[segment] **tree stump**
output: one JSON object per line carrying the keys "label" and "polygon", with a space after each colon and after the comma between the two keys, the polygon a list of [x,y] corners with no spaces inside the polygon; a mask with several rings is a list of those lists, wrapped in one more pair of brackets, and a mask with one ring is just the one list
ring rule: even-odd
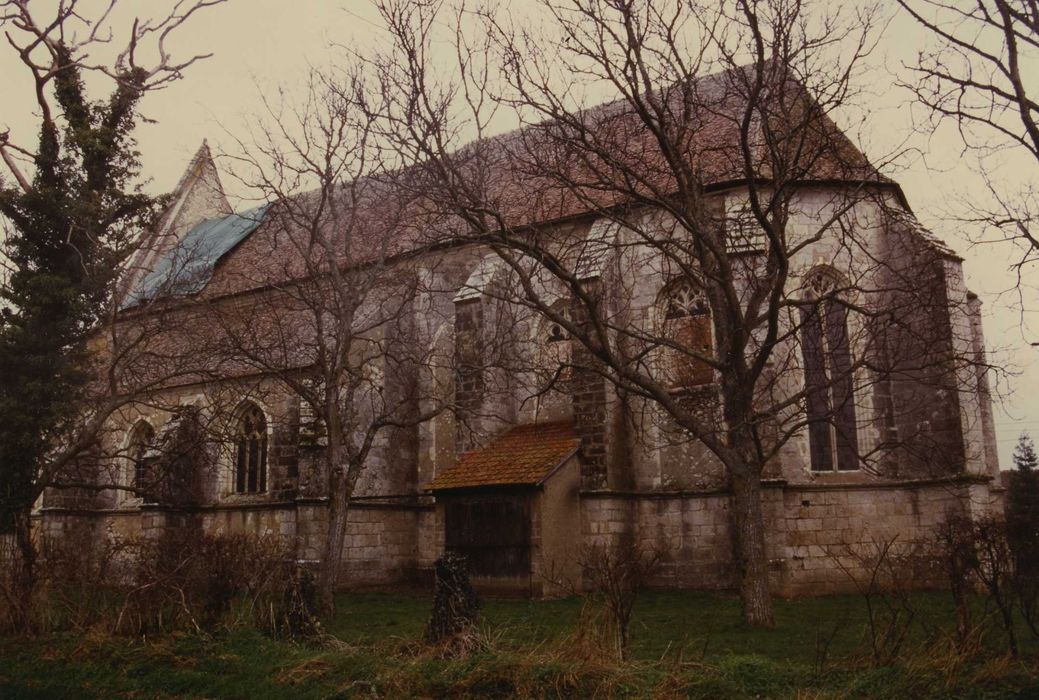
{"label": "tree stump", "polygon": [[426,640],[431,643],[439,643],[469,635],[473,630],[477,621],[480,604],[470,582],[466,560],[464,556],[452,552],[448,552],[434,563],[435,576],[434,599],[432,613],[426,629]]}

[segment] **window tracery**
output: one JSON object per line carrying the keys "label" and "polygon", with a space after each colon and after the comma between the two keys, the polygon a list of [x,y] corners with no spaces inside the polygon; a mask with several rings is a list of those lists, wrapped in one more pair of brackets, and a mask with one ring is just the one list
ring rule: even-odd
{"label": "window tracery", "polygon": [[235,465],[235,492],[241,494],[262,493],[267,490],[267,422],[263,412],[256,404],[249,402],[239,409],[236,434]]}
{"label": "window tracery", "polygon": [[[546,382],[558,379],[566,380],[571,376],[570,365],[572,361],[572,340],[570,334],[562,323],[545,315],[538,325],[536,354],[537,358],[537,368]],[[554,313],[566,320],[569,320],[569,303],[565,300],[559,300],[552,304],[551,309]]]}
{"label": "window tracery", "polygon": [[801,340],[805,379],[805,390],[811,469],[818,472],[858,470],[859,464],[851,350],[848,328],[848,306],[840,296],[840,278],[828,268],[817,268],[808,274],[805,281],[806,296],[815,303],[801,308]]}
{"label": "window tracery", "polygon": [[662,330],[667,341],[677,347],[667,347],[665,351],[664,369],[668,383],[677,388],[686,388],[711,384],[714,380],[714,370],[708,360],[713,354],[713,331],[709,304],[702,287],[687,276],[669,283],[661,293],[660,304],[664,321]]}

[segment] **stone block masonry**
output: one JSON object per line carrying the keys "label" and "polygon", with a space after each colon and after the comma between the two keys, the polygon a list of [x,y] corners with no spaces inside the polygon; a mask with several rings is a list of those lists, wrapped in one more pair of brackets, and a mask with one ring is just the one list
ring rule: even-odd
{"label": "stone block masonry", "polygon": [[[296,559],[316,563],[320,561],[327,527],[327,505],[322,499],[307,499],[297,502],[273,502],[246,504],[228,504],[170,511],[155,507],[133,510],[81,513],[56,509],[43,510],[37,517],[36,528],[47,536],[68,539],[71,532],[96,533],[79,539],[99,547],[107,540],[95,534],[106,531],[113,538],[156,537],[176,522],[190,520],[212,535],[248,534],[258,536],[277,535],[293,545]],[[349,513],[347,535],[340,567],[340,585],[344,587],[395,584],[413,580],[424,565],[428,566],[435,557],[433,543],[422,539],[424,529],[432,520],[432,505],[417,502],[401,503],[386,502],[368,503],[352,504]]]}
{"label": "stone block masonry", "polygon": [[[774,593],[786,596],[814,595],[854,591],[862,556],[870,554],[878,543],[894,539],[907,550],[933,543],[935,528],[952,513],[964,513],[977,498],[989,498],[987,487],[966,476],[944,479],[884,484],[791,485],[781,481],[766,482],[763,494],[767,541]],[[700,589],[733,588],[736,574],[731,557],[732,540],[729,495],[723,491],[656,493],[585,491],[582,495],[582,533],[585,543],[593,545],[635,543],[645,551],[657,550],[664,553],[662,564],[654,579],[653,586]],[[939,583],[932,579],[915,581],[925,587]]]}

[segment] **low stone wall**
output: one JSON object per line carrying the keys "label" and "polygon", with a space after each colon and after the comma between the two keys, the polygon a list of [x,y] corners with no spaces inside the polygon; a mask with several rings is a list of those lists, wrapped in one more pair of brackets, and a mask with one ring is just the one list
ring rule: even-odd
{"label": "low stone wall", "polygon": [[720,493],[628,494],[611,495],[603,492],[586,493],[582,494],[583,529],[586,543],[596,546],[622,542],[635,542],[645,551],[658,550],[662,556],[660,568],[653,584],[658,586],[704,589],[728,588],[732,586],[731,541],[728,496]]}
{"label": "low stone wall", "polygon": [[[936,528],[951,512],[964,513],[989,509],[999,502],[999,495],[973,478],[948,479],[886,484],[826,484],[796,485],[779,482],[765,483],[762,496],[773,591],[784,596],[814,595],[853,591],[863,556],[874,550],[877,543],[895,538],[900,548],[933,542]],[[626,493],[595,491],[582,493],[582,531],[586,544],[635,542],[645,550],[657,549],[665,553],[654,586],[703,589],[733,588],[737,582],[733,564],[729,496],[727,492]],[[932,577],[914,581],[923,586],[941,583]]]}
{"label": "low stone wall", "polygon": [[[229,504],[171,511],[151,506],[135,509],[86,512],[53,509],[43,511],[38,517],[37,523],[42,536],[67,539],[76,536],[79,541],[101,543],[136,537],[157,536],[165,527],[190,519],[197,519],[205,533],[216,534],[278,535],[294,543],[297,559],[319,562],[327,524],[327,504],[319,499],[297,502]],[[362,503],[351,505],[348,517],[348,529],[340,571],[340,584],[345,587],[364,585],[394,584],[414,579],[423,562],[430,566],[436,555],[428,542],[420,548],[420,533],[423,526],[432,520],[432,506],[408,503]]]}
{"label": "low stone wall", "polygon": [[[1000,493],[982,478],[962,477],[948,479],[884,484],[842,483],[791,484],[779,481],[764,483],[763,504],[774,592],[789,596],[822,594],[853,590],[854,583],[845,569],[856,571],[862,553],[895,536],[901,546],[933,542],[935,529],[952,512],[976,515],[1001,507]],[[652,584],[662,587],[716,589],[735,587],[729,496],[725,491],[681,492],[632,492],[586,491],[580,495],[581,528],[572,535],[574,547],[631,542],[663,552],[662,564]],[[36,521],[42,535],[98,542],[158,533],[175,519],[199,517],[205,532],[217,533],[277,534],[295,542],[297,558],[318,562],[327,526],[327,505],[321,498],[277,503],[226,504],[168,513],[152,506],[137,510],[92,511],[45,510]],[[352,504],[339,578],[344,587],[406,583],[420,579],[443,549],[443,534],[432,503],[414,499],[371,499]],[[921,578],[915,582],[925,586],[937,581]]]}
{"label": "low stone wall", "polygon": [[374,585],[414,581],[418,573],[418,533],[421,517],[426,508],[422,506],[409,506],[359,503],[352,506],[348,518],[348,527],[339,580],[345,586]]}
{"label": "low stone wall", "polygon": [[[854,586],[851,577],[863,580],[862,559],[874,555],[880,543],[895,541],[896,551],[920,555],[921,565],[926,565],[926,547],[934,543],[937,529],[951,514],[964,515],[997,507],[1001,498],[974,478],[913,481],[899,484],[788,486],[782,489],[782,498],[775,500],[771,517],[773,554],[782,564],[782,575],[778,592],[785,595],[810,595],[851,590]],[[914,582],[920,586],[944,585],[939,572],[922,566]]]}
{"label": "low stone wall", "polygon": [[214,535],[227,535],[280,536],[290,540],[295,538],[297,513],[293,504],[279,504],[268,506],[258,506],[214,508],[199,511],[203,529],[206,533]]}

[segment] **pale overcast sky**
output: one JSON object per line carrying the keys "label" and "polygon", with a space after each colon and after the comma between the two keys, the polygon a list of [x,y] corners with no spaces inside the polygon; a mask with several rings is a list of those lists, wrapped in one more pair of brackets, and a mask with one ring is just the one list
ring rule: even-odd
{"label": "pale overcast sky", "polygon": [[[185,80],[145,99],[144,114],[158,123],[141,125],[138,136],[146,176],[152,179],[149,189],[156,193],[170,190],[205,137],[216,151],[234,149],[227,132],[241,134],[261,110],[260,93],[283,87],[290,92],[300,85],[308,65],[323,66],[333,60],[337,50],[331,46],[379,42],[377,28],[367,19],[374,16],[364,0],[231,0],[198,16],[173,46],[179,54],[214,52],[214,57],[189,69]],[[943,213],[981,186],[951,129],[910,139],[921,155],[906,158],[887,173],[900,182],[917,216],[964,257],[969,286],[980,295],[985,305],[985,332],[992,357],[1019,374],[998,389],[1007,394],[996,415],[1002,467],[1009,468],[1012,448],[1022,430],[1039,437],[1039,349],[1029,347],[1022,332],[1020,311],[1013,308],[1014,297],[1002,293],[1013,283],[1007,268],[1010,250],[993,246],[971,247],[958,227],[942,219]],[[894,73],[902,62],[910,61],[926,39],[910,19],[895,14],[873,61],[879,65],[864,88],[869,115],[849,114],[844,125],[866,154],[878,159],[911,135],[912,118],[907,94],[896,89]],[[7,48],[0,49],[0,130],[10,128],[14,142],[33,142],[31,82]],[[1009,183],[1037,170],[1035,163],[1008,153],[998,177]],[[155,0],[124,3],[131,12],[170,4]],[[1031,339],[1039,341],[1039,321],[1033,313]],[[1039,64],[1025,74],[1039,76]],[[1031,308],[1039,310],[1039,301],[1033,295]]]}

